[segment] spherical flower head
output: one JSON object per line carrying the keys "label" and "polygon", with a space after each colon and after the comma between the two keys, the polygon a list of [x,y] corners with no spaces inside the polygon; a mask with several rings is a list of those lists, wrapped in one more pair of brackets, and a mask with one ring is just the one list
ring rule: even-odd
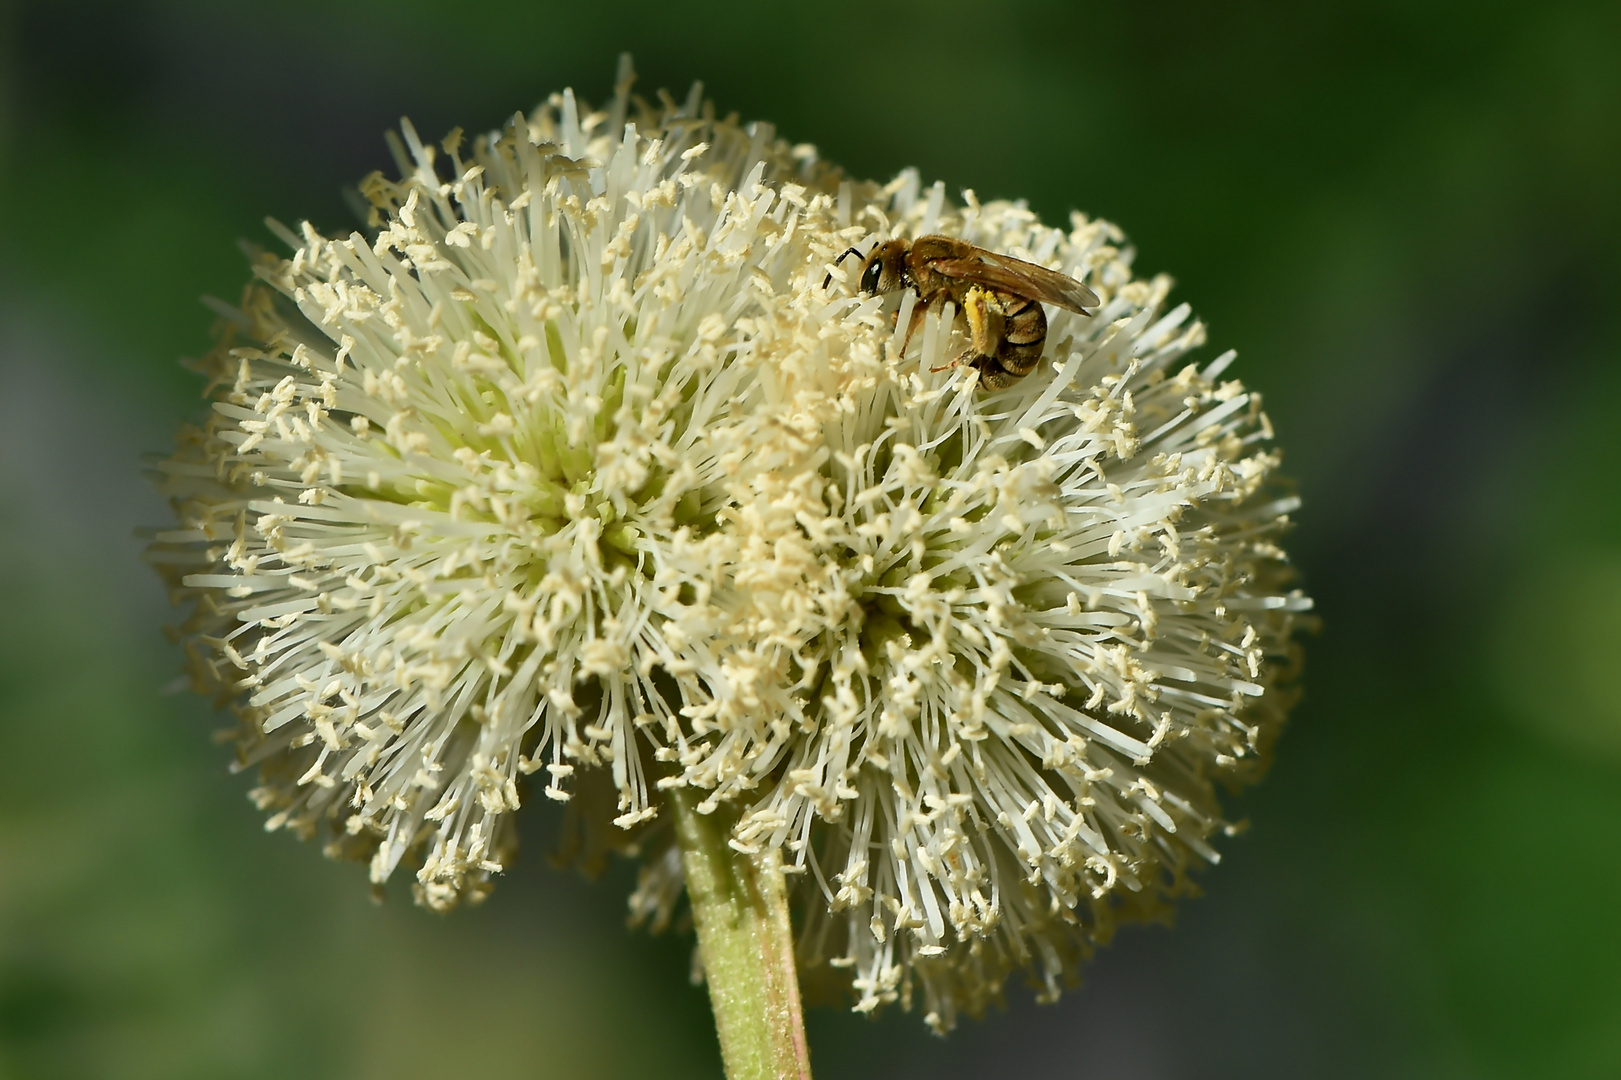
{"label": "spherical flower head", "polygon": [[[587,827],[636,839],[648,857],[632,909],[662,922],[681,896],[681,862],[659,817],[662,790],[695,791],[701,812],[728,814],[738,852],[774,852],[791,877],[807,978],[849,986],[861,1011],[922,994],[927,1020],[940,1030],[995,998],[1010,972],[1028,969],[1051,996],[1118,922],[1155,916],[1224,826],[1214,787],[1254,778],[1286,710],[1294,622],[1306,608],[1276,543],[1295,501],[1272,480],[1277,460],[1258,398],[1222,376],[1233,355],[1189,363],[1205,334],[1184,305],[1166,311],[1167,279],[1137,280],[1114,227],[1076,216],[1068,233],[1043,226],[1019,204],[952,205],[909,172],[887,187],[850,181],[768,130],[714,119],[699,98],[633,111],[623,85],[608,112],[583,117],[569,94],[475,142],[465,159],[457,135],[437,155],[405,128],[400,180],[369,179],[375,236],[286,235],[292,258],[267,257],[211,358],[214,412],[162,469],[181,521],[153,550],[193,612],[182,630],[200,686],[238,708],[242,765],[259,765],[270,827],[333,831],[332,852],[370,859],[375,882],[415,859],[419,899],[437,908],[482,895],[512,848],[511,815],[529,789],[566,801],[593,780],[612,797],[573,803]],[[940,233],[1073,275],[1100,297],[1091,314],[1053,311],[1036,371],[991,391],[962,359],[965,337],[953,306],[934,304],[909,334],[918,294],[861,295],[847,246]]]}

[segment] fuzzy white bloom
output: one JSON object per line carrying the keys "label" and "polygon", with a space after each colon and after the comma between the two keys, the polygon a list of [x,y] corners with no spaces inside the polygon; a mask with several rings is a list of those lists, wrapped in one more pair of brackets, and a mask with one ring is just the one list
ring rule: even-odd
{"label": "fuzzy white bloom", "polygon": [[[1164,311],[1168,280],[1136,281],[1114,228],[1078,217],[1065,234],[1009,203],[953,208],[909,173],[886,187],[849,181],[768,130],[715,120],[696,92],[683,106],[631,106],[627,72],[608,112],[583,117],[568,93],[463,150],[455,134],[437,155],[406,126],[398,181],[368,180],[375,237],[285,234],[292,258],[267,258],[209,361],[215,409],[161,469],[181,522],[152,549],[193,613],[182,630],[202,689],[238,704],[242,765],[260,765],[269,824],[312,834],[329,822],[334,852],[369,858],[377,883],[413,857],[422,901],[439,908],[484,891],[511,849],[510,822],[527,782],[564,801],[593,776],[612,782],[611,810],[581,809],[652,851],[632,907],[662,920],[681,893],[680,865],[657,818],[661,787],[701,790],[701,811],[737,814],[734,848],[781,850],[802,910],[801,961],[852,986],[863,1011],[922,991],[929,1023],[941,1028],[995,996],[1011,970],[1032,969],[1050,993],[1117,921],[1153,915],[1223,824],[1212,783],[1252,777],[1288,703],[1275,686],[1304,597],[1289,591],[1277,537],[1294,502],[1268,488],[1276,459],[1257,397],[1219,378],[1232,354],[1196,367],[1184,358],[1205,336],[1184,306]],[[849,244],[939,231],[1073,274],[1102,298],[1095,315],[1054,314],[1039,370],[993,394],[949,361],[962,348],[951,310],[932,313],[903,355],[899,346],[915,298],[856,297],[832,259]]]}

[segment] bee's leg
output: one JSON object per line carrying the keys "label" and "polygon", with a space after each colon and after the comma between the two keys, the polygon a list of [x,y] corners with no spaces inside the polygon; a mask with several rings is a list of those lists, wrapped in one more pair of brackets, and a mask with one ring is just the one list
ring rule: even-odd
{"label": "bee's leg", "polygon": [[[921,324],[932,302],[919,300],[914,305],[900,349],[900,354],[904,355],[911,339]],[[898,321],[899,312],[895,314]]]}
{"label": "bee's leg", "polygon": [[997,355],[1006,332],[1005,310],[1000,298],[989,290],[975,285],[963,299],[963,311],[970,330],[971,348],[975,357],[993,358]]}
{"label": "bee's leg", "polygon": [[976,285],[968,291],[962,300],[962,311],[969,328],[970,344],[949,365],[931,370],[937,372],[968,364],[981,370],[982,376],[988,373],[986,363],[995,364],[994,358],[1002,340],[1005,322],[1002,305],[995,294]]}

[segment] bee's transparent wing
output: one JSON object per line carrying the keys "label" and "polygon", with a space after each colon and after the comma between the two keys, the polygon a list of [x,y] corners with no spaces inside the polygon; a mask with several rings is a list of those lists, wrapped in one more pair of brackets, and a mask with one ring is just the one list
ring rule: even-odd
{"label": "bee's transparent wing", "polygon": [[944,276],[965,280],[1004,292],[1052,304],[1082,314],[1087,314],[1101,302],[1090,288],[1069,276],[1035,264],[985,250],[976,248],[974,257],[929,259],[928,266]]}

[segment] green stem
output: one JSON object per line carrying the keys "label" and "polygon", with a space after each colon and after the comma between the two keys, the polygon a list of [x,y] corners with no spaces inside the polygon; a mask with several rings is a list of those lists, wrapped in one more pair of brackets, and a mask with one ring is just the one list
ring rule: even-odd
{"label": "green stem", "polygon": [[680,788],[669,794],[706,981],[709,989],[727,1080],[811,1080],[785,887],[776,851],[750,857],[728,846],[732,818],[723,811],[708,815],[696,813],[697,794]]}

